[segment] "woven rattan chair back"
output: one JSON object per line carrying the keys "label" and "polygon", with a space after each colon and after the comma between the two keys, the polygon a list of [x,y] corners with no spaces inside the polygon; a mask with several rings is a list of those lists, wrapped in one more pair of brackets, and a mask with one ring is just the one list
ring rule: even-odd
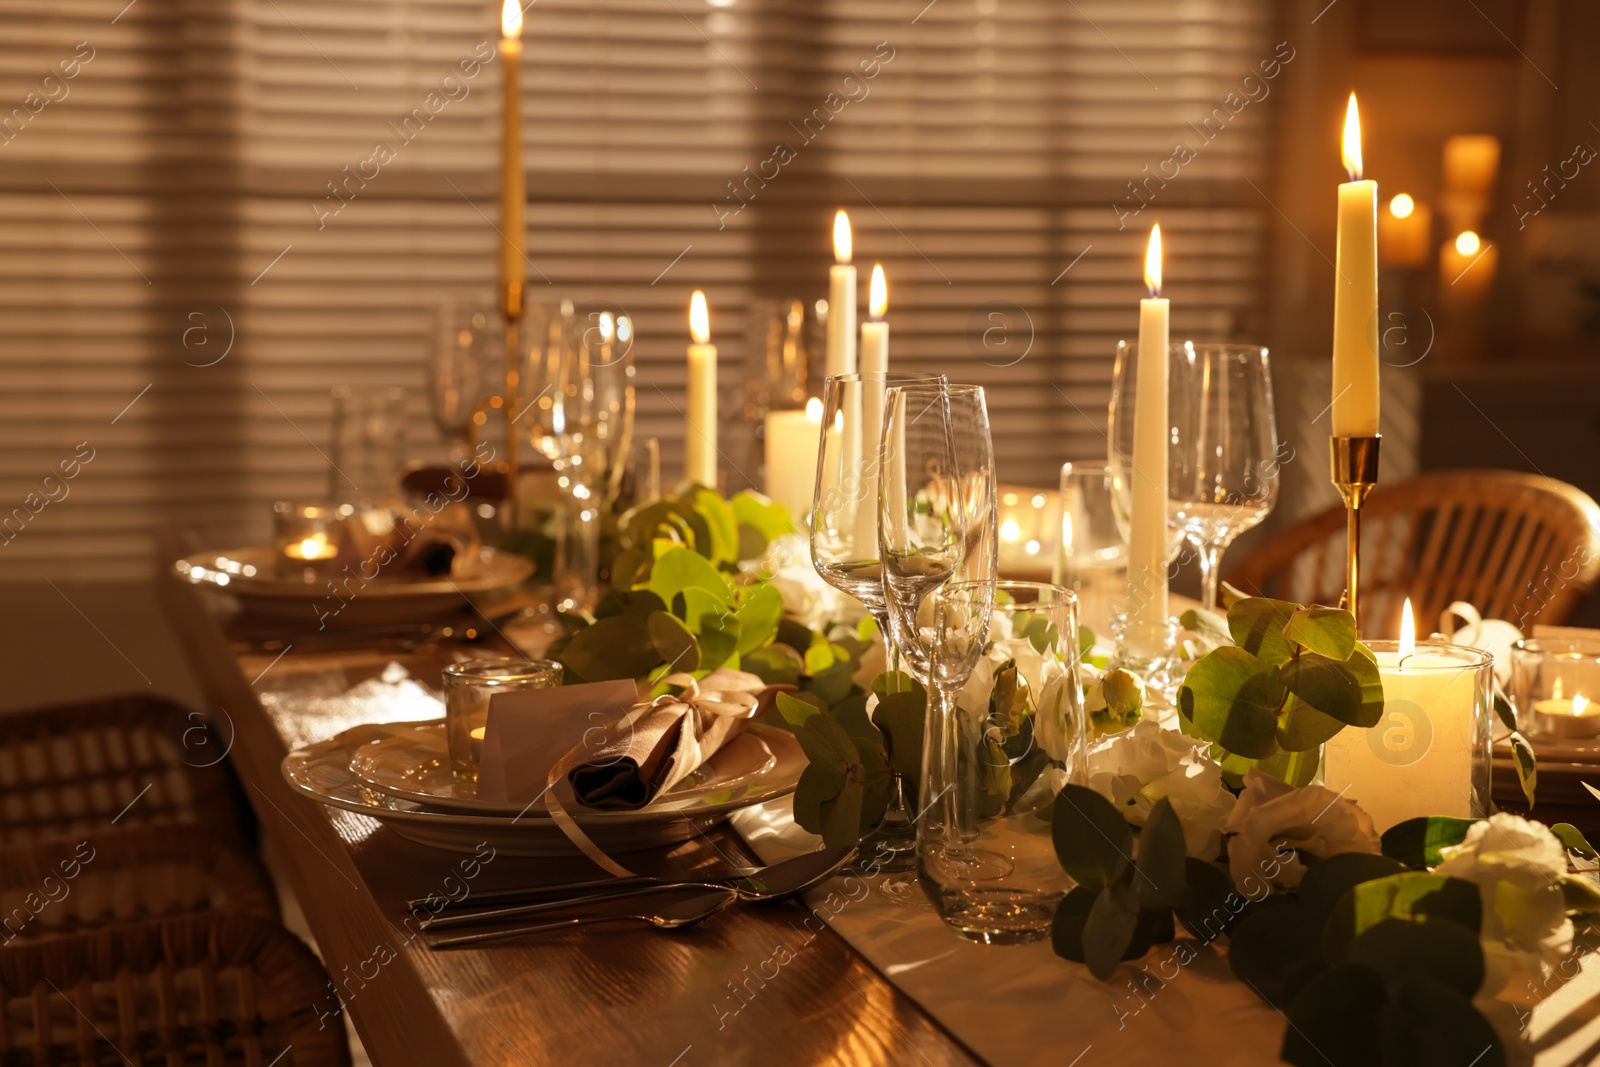
{"label": "woven rattan chair back", "polygon": [[[1396,636],[1404,598],[1412,599],[1419,634],[1429,633],[1452,601],[1471,602],[1485,618],[1507,619],[1529,633],[1533,624],[1565,622],[1600,571],[1600,505],[1576,487],[1542,476],[1491,470],[1465,470],[1430,474],[1396,485],[1379,484],[1363,509],[1361,575],[1362,631],[1372,637]],[[1339,506],[1286,529],[1225,574],[1226,581],[1247,593],[1306,603],[1337,604],[1345,586],[1345,511]]]}

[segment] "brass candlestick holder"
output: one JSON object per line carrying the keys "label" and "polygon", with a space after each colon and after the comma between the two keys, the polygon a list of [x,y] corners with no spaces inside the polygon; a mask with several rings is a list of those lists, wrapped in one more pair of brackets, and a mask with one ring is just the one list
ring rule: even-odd
{"label": "brass candlestick holder", "polygon": [[502,503],[502,523],[507,530],[514,530],[519,526],[518,459],[518,439],[514,420],[520,411],[519,393],[520,389],[520,321],[524,312],[524,283],[521,279],[504,284],[501,294],[501,302],[506,324],[504,411],[506,427],[505,457],[506,479],[505,497]]}
{"label": "brass candlestick holder", "polygon": [[1360,525],[1361,509],[1367,496],[1378,482],[1380,434],[1367,437],[1331,437],[1331,470],[1332,480],[1344,501],[1347,511],[1347,587],[1344,604],[1355,618],[1359,634],[1359,585]]}

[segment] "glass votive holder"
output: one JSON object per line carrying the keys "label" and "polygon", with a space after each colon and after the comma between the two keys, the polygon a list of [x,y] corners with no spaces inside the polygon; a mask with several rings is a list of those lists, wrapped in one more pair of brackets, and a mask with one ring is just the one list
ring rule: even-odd
{"label": "glass votive holder", "polygon": [[1525,639],[1514,644],[1511,653],[1510,695],[1520,730],[1530,737],[1556,741],[1600,737],[1600,632],[1592,638],[1566,637]]}
{"label": "glass votive holder", "polygon": [[339,508],[332,503],[309,503],[280,501],[274,504],[274,545],[278,572],[285,577],[298,577],[309,571],[314,575],[329,569],[338,554],[342,533]]}
{"label": "glass votive holder", "polygon": [[1383,716],[1374,728],[1344,728],[1324,745],[1323,785],[1357,803],[1372,817],[1379,834],[1407,819],[1421,816],[1486,817],[1490,811],[1491,750],[1495,718],[1492,710],[1493,656],[1479,649],[1442,643],[1417,643],[1413,651],[1402,653],[1400,641],[1365,641],[1377,658],[1384,694]]}
{"label": "glass votive holder", "polygon": [[446,709],[445,719],[447,747],[453,775],[457,781],[476,782],[490,701],[494,693],[560,686],[563,668],[555,661],[512,658],[470,660],[446,665],[442,672]]}

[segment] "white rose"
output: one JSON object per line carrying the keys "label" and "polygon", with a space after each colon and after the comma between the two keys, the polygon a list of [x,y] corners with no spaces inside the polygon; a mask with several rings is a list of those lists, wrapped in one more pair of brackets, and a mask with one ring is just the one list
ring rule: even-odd
{"label": "white rose", "polygon": [[986,713],[998,673],[1008,661],[1015,661],[1020,678],[1027,683],[1030,705],[1038,699],[1045,660],[1027,639],[1006,638],[992,641],[979,659],[957,699],[958,706],[972,714]]}
{"label": "white rose", "polygon": [[1516,963],[1535,973],[1559,962],[1571,952],[1574,929],[1567,912],[1559,879],[1567,873],[1567,857],[1561,842],[1545,826],[1508,813],[1499,813],[1473,824],[1462,843],[1441,849],[1442,861],[1434,873],[1471,881],[1480,887],[1483,911],[1482,936],[1490,971],[1505,970],[1507,964]]}
{"label": "white rose", "polygon": [[1167,797],[1184,828],[1188,854],[1209,861],[1220,853],[1222,828],[1236,802],[1222,782],[1220,767],[1208,756],[1208,743],[1159,726],[1146,720],[1124,732],[1103,737],[1089,753],[1089,786],[1112,801],[1131,825],[1143,827],[1155,802]]}
{"label": "white rose", "polygon": [[1244,888],[1250,879],[1263,879],[1278,889],[1295,889],[1299,884],[1306,870],[1301,854],[1322,858],[1350,852],[1380,854],[1381,842],[1371,817],[1353,802],[1321,786],[1296,787],[1253,768],[1245,776],[1244,789],[1223,828],[1229,835],[1229,865],[1235,885]]}
{"label": "white rose", "polygon": [[1041,688],[1038,692],[1033,725],[1035,741],[1052,760],[1076,768],[1081,751],[1078,747],[1080,729],[1073,712],[1075,702],[1081,703],[1081,693],[1076,690],[1075,675],[1058,661],[1053,659],[1043,663]]}
{"label": "white rose", "polygon": [[875,631],[871,641],[863,652],[857,669],[852,676],[852,681],[863,689],[870,692],[873,681],[888,669],[884,640],[882,634]]}

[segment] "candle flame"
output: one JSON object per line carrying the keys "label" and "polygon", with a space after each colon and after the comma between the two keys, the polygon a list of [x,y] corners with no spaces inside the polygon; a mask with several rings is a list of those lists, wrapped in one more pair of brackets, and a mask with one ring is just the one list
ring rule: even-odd
{"label": "candle flame", "polygon": [[1010,543],[1020,540],[1021,534],[1020,525],[1013,519],[1007,519],[1000,525],[999,532],[1001,540]]}
{"label": "candle flame", "polygon": [[1406,598],[1403,608],[1398,646],[1398,654],[1401,658],[1412,655],[1415,649],[1415,627],[1413,611],[1410,599]]}
{"label": "candle flame", "polygon": [[632,339],[632,329],[631,318],[626,315],[618,315],[616,322],[616,337],[619,342],[626,344]]}
{"label": "candle flame", "polygon": [[327,546],[326,535],[318,533],[302,540],[299,546],[301,557],[311,559],[319,557]]}
{"label": "candle flame", "polygon": [[615,334],[615,325],[611,312],[603,311],[598,314],[598,326],[603,344],[610,344]]}
{"label": "candle flame", "polygon": [[1584,714],[1586,709],[1590,702],[1582,694],[1577,694],[1572,699],[1572,714],[1576,716]]}
{"label": "candle flame", "polygon": [[881,264],[874,264],[869,287],[869,309],[872,320],[881,320],[886,312],[888,302],[887,281]]}
{"label": "candle flame", "polygon": [[833,233],[833,239],[836,261],[841,264],[847,264],[851,261],[853,252],[852,233],[848,217],[845,211],[841,209],[836,212]]}
{"label": "candle flame", "polygon": [[1409,194],[1401,193],[1393,198],[1389,206],[1392,216],[1398,219],[1408,218],[1412,215],[1415,209],[1414,199]]}
{"label": "candle flame", "polygon": [[696,344],[706,344],[709,340],[709,311],[704,292],[697,289],[692,295],[689,313],[690,332]]}
{"label": "candle flame", "polygon": [[807,400],[805,411],[805,416],[810,423],[820,426],[822,421],[823,407],[822,401],[816,397],[812,397]]}
{"label": "candle flame", "polygon": [[1152,227],[1147,250],[1144,271],[1144,281],[1151,297],[1159,296],[1162,286],[1162,243],[1159,223]]}
{"label": "candle flame", "polygon": [[1463,256],[1471,256],[1476,254],[1481,246],[1481,240],[1475,232],[1469,230],[1463,232],[1456,237],[1454,244],[1456,251]]}
{"label": "candle flame", "polygon": [[519,0],[504,0],[502,8],[502,35],[506,38],[520,38],[523,24],[523,13]]}
{"label": "candle flame", "polygon": [[1361,180],[1363,169],[1360,122],[1356,97],[1353,91],[1349,98],[1344,130],[1342,150],[1343,163],[1351,181]]}

